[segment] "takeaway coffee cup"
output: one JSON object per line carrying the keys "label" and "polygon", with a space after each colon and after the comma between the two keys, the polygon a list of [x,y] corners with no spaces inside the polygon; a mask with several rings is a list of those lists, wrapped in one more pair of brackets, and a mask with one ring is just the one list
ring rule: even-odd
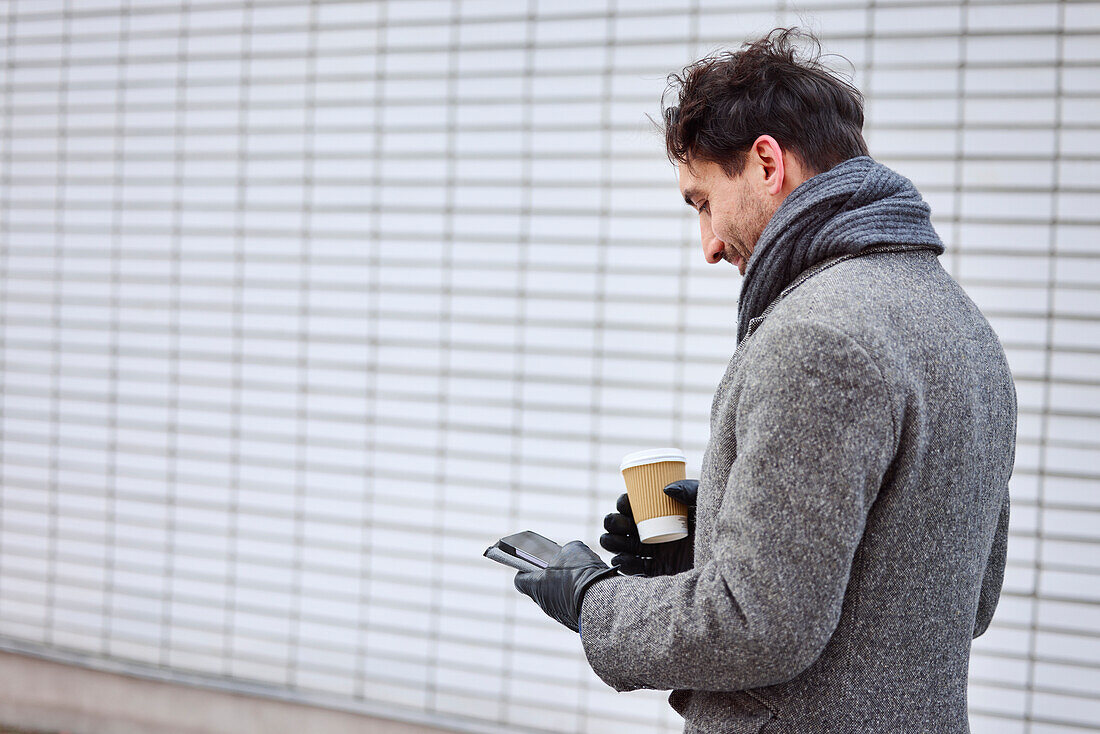
{"label": "takeaway coffee cup", "polygon": [[674,448],[657,448],[630,453],[623,458],[620,468],[627,488],[631,508],[638,530],[641,542],[649,544],[675,541],[687,537],[689,533],[687,516],[688,510],[685,505],[667,496],[663,490],[668,484],[686,478],[686,460],[681,450]]}

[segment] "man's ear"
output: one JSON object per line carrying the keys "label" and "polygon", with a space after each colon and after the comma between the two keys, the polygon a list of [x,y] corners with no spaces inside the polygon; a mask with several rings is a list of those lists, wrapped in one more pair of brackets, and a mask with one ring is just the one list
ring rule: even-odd
{"label": "man's ear", "polygon": [[782,191],[786,173],[782,148],[776,140],[770,135],[761,135],[754,141],[752,150],[763,175],[763,183],[767,192],[772,195],[777,195]]}

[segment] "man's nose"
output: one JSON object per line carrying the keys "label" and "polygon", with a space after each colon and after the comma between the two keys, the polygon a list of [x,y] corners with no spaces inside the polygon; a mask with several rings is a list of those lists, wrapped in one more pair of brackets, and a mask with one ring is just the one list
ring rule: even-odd
{"label": "man's nose", "polygon": [[712,235],[703,245],[704,255],[707,262],[713,264],[721,261],[725,246],[724,242],[717,237]]}

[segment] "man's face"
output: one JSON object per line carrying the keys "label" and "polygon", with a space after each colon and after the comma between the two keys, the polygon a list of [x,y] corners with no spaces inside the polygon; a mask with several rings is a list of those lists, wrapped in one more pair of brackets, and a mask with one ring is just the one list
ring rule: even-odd
{"label": "man's face", "polygon": [[723,260],[732,263],[744,276],[748,260],[774,211],[774,204],[761,188],[748,179],[754,168],[751,164],[736,178],[729,178],[718,164],[707,161],[695,161],[678,166],[680,190],[688,204],[698,212],[701,237],[705,259],[712,264]]}

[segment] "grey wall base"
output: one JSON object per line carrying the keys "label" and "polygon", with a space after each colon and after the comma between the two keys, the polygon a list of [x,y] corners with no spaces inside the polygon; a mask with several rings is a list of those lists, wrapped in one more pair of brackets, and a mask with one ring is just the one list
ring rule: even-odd
{"label": "grey wall base", "polygon": [[446,730],[291,702],[151,680],[69,665],[24,655],[0,652],[0,723],[28,729],[89,734],[265,734],[320,732],[327,734],[438,734]]}

